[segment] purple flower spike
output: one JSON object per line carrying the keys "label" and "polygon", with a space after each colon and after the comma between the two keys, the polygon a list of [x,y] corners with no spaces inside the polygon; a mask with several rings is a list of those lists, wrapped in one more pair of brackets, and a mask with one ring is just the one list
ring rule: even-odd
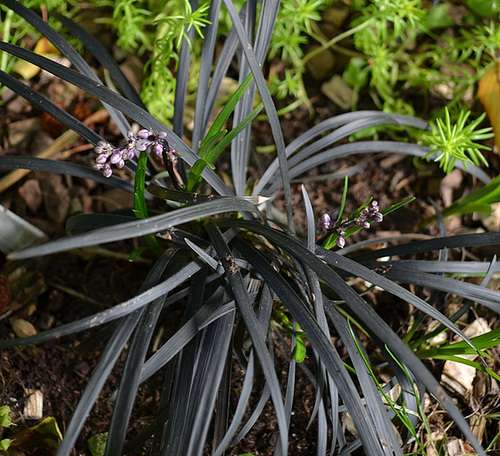
{"label": "purple flower spike", "polygon": [[323,214],[321,218],[321,222],[326,230],[329,230],[331,226],[331,218],[329,214],[325,213],[326,214]]}
{"label": "purple flower spike", "polygon": [[341,236],[339,236],[336,241],[336,243],[339,248],[343,248],[345,246],[346,240]]}

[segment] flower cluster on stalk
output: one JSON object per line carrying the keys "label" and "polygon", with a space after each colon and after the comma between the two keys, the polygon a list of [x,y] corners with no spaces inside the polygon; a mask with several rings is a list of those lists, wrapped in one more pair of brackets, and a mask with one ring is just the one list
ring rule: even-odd
{"label": "flower cluster on stalk", "polygon": [[339,248],[343,248],[346,242],[345,237],[347,230],[355,226],[359,226],[366,229],[370,228],[372,222],[382,222],[383,218],[378,202],[374,200],[363,208],[357,216],[350,220],[345,220],[336,225],[336,217],[333,216],[327,213],[321,217],[321,221],[328,234],[337,234],[338,236],[336,243]]}
{"label": "flower cluster on stalk", "polygon": [[95,162],[93,166],[95,170],[101,170],[105,177],[110,177],[113,171],[112,165],[119,169],[123,168],[126,160],[130,160],[144,151],[155,153],[157,156],[162,157],[172,163],[177,162],[177,154],[175,150],[171,148],[166,140],[167,134],[165,131],[153,132],[147,129],[141,129],[136,134],[129,130],[127,136],[128,140],[115,147],[104,141],[100,141],[94,149],[96,154]]}

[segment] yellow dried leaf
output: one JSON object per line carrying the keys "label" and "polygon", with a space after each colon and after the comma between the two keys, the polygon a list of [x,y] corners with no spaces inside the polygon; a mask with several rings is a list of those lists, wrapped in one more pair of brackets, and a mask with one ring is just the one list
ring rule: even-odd
{"label": "yellow dried leaf", "polygon": [[[39,73],[40,69],[39,67],[23,60],[17,60],[13,67],[13,70],[20,75],[23,79],[27,80],[31,79]],[[34,48],[34,52],[45,57],[49,58],[53,58],[60,55],[59,51],[53,46],[51,42],[46,39],[48,38],[42,37],[37,43]]]}
{"label": "yellow dried leaf", "polygon": [[495,144],[499,152],[500,150],[500,62],[498,62],[494,65],[486,70],[479,82],[478,96],[486,111],[495,135]]}

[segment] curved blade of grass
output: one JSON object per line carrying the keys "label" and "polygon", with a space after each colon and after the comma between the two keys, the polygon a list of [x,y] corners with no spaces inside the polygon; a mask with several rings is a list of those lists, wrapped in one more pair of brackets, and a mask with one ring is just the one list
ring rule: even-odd
{"label": "curved blade of grass", "polygon": [[145,110],[147,109],[139,95],[129,80],[125,75],[118,64],[104,47],[91,35],[82,27],[74,22],[72,20],[57,13],[52,13],[52,16],[62,23],[73,35],[77,37],[102,66],[107,70],[112,78],[125,96],[128,99]]}
{"label": "curved blade of grass", "polygon": [[279,163],[280,163],[280,175],[283,187],[286,210],[288,226],[293,232],[293,218],[291,192],[290,181],[286,159],[285,145],[283,135],[275,106],[266,84],[259,62],[252,49],[252,45],[249,41],[237,12],[231,0],[223,0],[232,21],[244,53],[252,72],[267,114],[276,145]]}
{"label": "curved blade of grass", "polygon": [[318,353],[323,364],[337,384],[341,396],[345,402],[361,438],[371,455],[380,455],[384,454],[374,431],[373,427],[361,402],[355,386],[349,376],[345,367],[330,340],[326,336],[306,306],[286,282],[261,254],[236,237],[233,243],[238,250],[243,255],[266,280],[274,291],[286,305],[305,333]]}
{"label": "curved blade of grass", "polygon": [[213,149],[207,150],[206,159],[208,163],[213,163],[223,150],[229,145],[231,141],[243,131],[257,116],[263,108],[263,104],[261,102],[256,108],[225,136],[221,140]]}
{"label": "curved blade of grass", "polygon": [[500,245],[500,233],[496,232],[490,233],[479,233],[442,237],[424,240],[415,241],[410,243],[384,248],[377,249],[373,251],[360,254],[351,257],[358,262],[362,262],[379,258],[386,257],[416,254],[444,249],[459,248],[464,248],[496,245]]}
{"label": "curved blade of grass", "polygon": [[213,163],[207,162],[206,152],[209,148],[213,148],[220,139],[226,135],[227,131],[228,130],[224,130],[216,133],[206,140],[198,152],[198,154],[201,158],[193,165],[188,175],[187,192],[195,192],[201,182],[201,175],[206,166],[210,166],[213,170]]}
{"label": "curved blade of grass", "polygon": [[371,417],[378,436],[381,442],[386,454],[390,454],[403,455],[391,421],[383,403],[381,393],[377,388],[369,372],[370,367],[366,365],[367,360],[362,356],[359,341],[353,330],[344,317],[333,307],[328,306],[327,310],[333,324],[346,347],[349,357],[356,372],[356,376],[358,380],[366,402],[366,408]]}
{"label": "curved blade of grass", "polygon": [[[18,2],[11,0],[2,0],[1,3],[12,10],[32,25],[54,45],[62,54],[68,58],[78,71],[96,82],[100,83],[99,79],[88,64],[64,38],[51,27],[38,15]],[[115,121],[124,137],[126,137],[127,132],[131,127],[122,112],[110,106],[105,105],[111,116]]]}
{"label": "curved blade of grass", "polygon": [[206,135],[200,147],[200,152],[197,154],[202,158],[206,158],[201,153],[204,143],[213,136],[223,130],[224,125],[225,125],[235,108],[237,104],[240,100],[250,85],[253,81],[253,75],[250,73],[244,80],[225,104],[223,108],[214,121],[212,125]]}
{"label": "curved blade of grass", "polygon": [[[358,126],[375,122],[380,124],[387,123],[392,123],[410,126],[417,128],[428,128],[428,123],[417,118],[384,113],[380,111],[357,111],[359,112],[342,114],[328,119],[315,126],[290,143],[286,148],[286,154],[287,158],[291,157],[296,151],[305,146],[303,153],[308,156],[331,144],[339,139],[356,131],[356,128],[348,128],[348,124]],[[276,158],[264,173],[255,189],[255,194],[261,194],[265,187],[274,180],[273,175],[278,171],[279,164]],[[316,137],[321,138],[308,146],[305,145]],[[342,130],[327,134],[329,130],[343,128]]]}
{"label": "curved blade of grass", "polygon": [[38,108],[44,111],[67,127],[73,130],[86,140],[95,145],[104,139],[86,125],[77,119],[32,88],[22,83],[8,74],[0,70],[0,84],[6,86]]}
{"label": "curved blade of grass", "polygon": [[[135,297],[114,306],[110,308],[79,320],[43,332],[33,336],[0,341],[0,348],[4,348],[21,345],[35,345],[46,341],[87,330],[124,317],[148,304],[174,289],[195,274],[201,267],[198,263],[193,261],[187,265],[181,270],[170,277],[163,282],[139,294]],[[177,301],[169,300],[165,305],[170,305]]]}
{"label": "curved blade of grass", "polygon": [[492,265],[486,262],[464,261],[439,261],[417,260],[393,260],[395,261],[382,262],[376,262],[370,263],[370,267],[380,266],[381,264],[389,266],[399,271],[417,271],[430,273],[453,274],[462,274],[468,276],[479,276],[487,273],[492,266],[492,273],[500,272],[500,261],[495,261]]}
{"label": "curved blade of grass", "polygon": [[18,259],[44,255],[97,244],[157,233],[180,224],[226,212],[253,212],[258,211],[253,204],[235,197],[227,199],[223,198],[189,207],[182,208],[163,214],[146,219],[113,226],[68,238],[58,240],[11,254],[11,258]]}
{"label": "curved blade of grass", "polygon": [[[423,157],[428,151],[425,147],[410,143],[391,141],[359,141],[353,143],[343,144],[309,157],[305,160],[301,161],[290,167],[290,178],[292,179],[308,171],[336,158],[359,154],[384,153],[394,153],[412,156]],[[490,182],[491,178],[481,169],[471,165],[465,170],[461,162],[457,162],[455,167],[462,169],[480,180],[485,183]],[[280,184],[275,182],[276,178],[271,175],[268,187],[264,190],[259,186],[260,191],[256,194],[269,195],[279,190]]]}
{"label": "curved blade of grass", "polygon": [[[111,455],[121,454],[129,421],[139,385],[140,372],[154,331],[167,295],[165,294],[143,309],[129,349],[116,399],[107,439],[105,455]],[[175,248],[166,251],[155,265],[156,272],[156,279],[160,278],[158,272],[167,268],[170,273],[180,271],[189,253]]]}
{"label": "curved blade of grass", "polygon": [[[259,104],[248,116],[228,133],[227,135],[225,131],[218,133],[208,139],[206,144],[202,144],[200,148],[199,154],[202,158],[197,162],[195,164],[191,170],[189,177],[191,180],[191,174],[193,174],[192,180],[196,183],[191,188],[188,181],[188,189],[195,191],[201,181],[201,173],[206,166],[212,166],[222,151],[253,121],[263,108],[263,104]],[[222,139],[216,144],[215,144],[219,137]],[[211,140],[215,138],[215,142]]]}
{"label": "curved blade of grass", "polygon": [[[136,326],[142,313],[143,309],[140,309],[122,319],[116,328],[102,353],[99,361],[80,399],[66,430],[65,437],[57,449],[56,456],[68,456],[80,434],[89,413],[94,404],[115,364],[121,355],[122,351]],[[165,267],[170,259],[170,255],[167,254],[162,257],[150,271],[139,292],[140,293],[157,283]]]}
{"label": "curved blade of grass", "polygon": [[107,184],[112,187],[119,188],[129,193],[133,193],[133,187],[131,183],[115,176],[109,178],[105,178],[102,173],[86,166],[74,163],[60,161],[26,156],[0,156],[0,169],[29,169],[35,171],[49,172],[72,176],[95,181],[100,183]]}
{"label": "curved blade of grass", "polygon": [[281,445],[281,454],[286,455],[288,452],[288,421],[282,400],[278,379],[270,356],[265,343],[265,334],[262,333],[261,327],[253,310],[245,287],[240,272],[236,267],[234,258],[222,235],[216,226],[212,224],[207,224],[207,231],[219,256],[221,262],[226,272],[226,276],[231,286],[231,290],[235,298],[237,307],[241,314],[249,334],[252,340],[254,349],[268,383],[275,410],[280,432],[279,440]]}
{"label": "curved blade of grass", "polygon": [[[167,127],[146,111],[136,105],[118,94],[110,90],[101,84],[73,70],[67,68],[42,56],[14,45],[8,43],[0,42],[0,49],[36,65],[45,70],[78,87],[129,116],[141,125],[156,131],[165,131],[169,134],[168,139],[170,145],[178,152],[179,156],[191,166],[196,162],[198,158],[179,136],[174,133]],[[231,191],[216,174],[208,167],[203,174],[208,183],[219,193],[225,195],[232,195]]]}
{"label": "curved blade of grass", "polygon": [[[318,257],[290,237],[264,226],[260,229],[256,226],[251,230],[262,234],[288,252],[308,265],[338,294],[344,299],[346,303],[356,316],[366,324],[366,328],[370,328],[371,333],[384,341],[401,362],[410,369],[417,379],[425,385],[429,392],[435,396],[470,441],[478,453],[484,456],[484,451],[462,415],[441,386],[416,356],[381,319],[376,312],[361,299],[358,294]],[[470,340],[441,314],[438,321],[446,325],[471,345]],[[339,261],[332,261],[337,268],[340,262],[347,259],[326,251],[325,260],[337,256]],[[389,291],[397,285],[388,280],[379,286]],[[409,302],[403,295],[402,287],[396,286],[400,289],[395,294]],[[312,342],[311,336],[301,320],[297,319]],[[366,276],[361,265],[358,265],[360,274],[355,274],[360,277]],[[250,226],[248,222],[237,221],[239,226]],[[426,313],[434,313],[434,309],[425,309]],[[413,295],[412,301],[417,302],[417,297]],[[349,269],[355,269],[355,264],[353,264]],[[238,243],[238,250],[243,251]],[[262,271],[261,266],[257,270]],[[374,283],[370,279],[364,279]]]}
{"label": "curved blade of grass", "polygon": [[389,270],[386,274],[386,278],[405,283],[411,283],[425,287],[435,289],[465,297],[481,304],[500,314],[500,294],[498,291],[489,289],[475,284],[464,282],[450,278],[422,272],[393,271]]}

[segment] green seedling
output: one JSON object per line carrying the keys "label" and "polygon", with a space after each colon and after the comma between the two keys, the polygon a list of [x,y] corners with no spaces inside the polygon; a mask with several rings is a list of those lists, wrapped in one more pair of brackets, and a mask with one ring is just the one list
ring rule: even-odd
{"label": "green seedling", "polygon": [[200,146],[198,153],[199,159],[193,166],[190,171],[187,185],[188,192],[195,192],[198,188],[202,180],[202,172],[207,166],[213,169],[215,161],[223,150],[229,145],[232,140],[254,120],[263,108],[262,103],[257,106],[242,122],[229,132],[223,128],[236,106],[239,100],[241,99],[253,80],[252,74],[249,74],[228,101],[211,126]]}

